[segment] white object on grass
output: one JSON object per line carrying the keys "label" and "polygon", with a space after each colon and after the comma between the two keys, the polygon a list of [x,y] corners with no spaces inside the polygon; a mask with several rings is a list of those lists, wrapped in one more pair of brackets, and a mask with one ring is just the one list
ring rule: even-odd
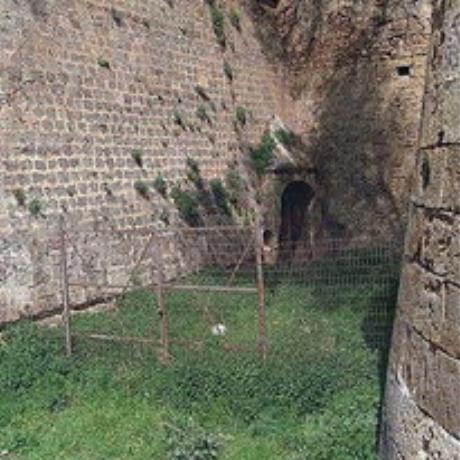
{"label": "white object on grass", "polygon": [[213,335],[217,336],[221,336],[225,335],[227,331],[227,327],[223,324],[220,324],[220,323],[213,326],[212,326],[211,330]]}

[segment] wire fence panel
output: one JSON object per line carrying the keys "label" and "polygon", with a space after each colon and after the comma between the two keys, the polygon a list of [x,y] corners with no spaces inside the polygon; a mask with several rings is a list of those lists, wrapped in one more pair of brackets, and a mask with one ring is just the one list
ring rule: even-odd
{"label": "wire fence panel", "polygon": [[[148,344],[159,350],[161,359],[168,363],[181,349],[196,350],[212,348],[231,353],[259,351],[263,358],[282,360],[296,355],[299,363],[338,359],[353,365],[368,356],[368,351],[381,351],[387,346],[391,330],[393,309],[398,282],[399,248],[394,245],[373,246],[367,241],[325,241],[313,249],[298,242],[284,242],[277,254],[258,240],[255,227],[222,226],[206,228],[180,228],[161,231],[147,228],[118,231],[111,230],[83,231],[68,229],[65,233],[68,293],[70,305],[77,305],[89,296],[111,299],[111,303],[99,313],[78,317],[71,329],[74,337],[111,342]],[[351,354],[340,354],[344,350],[354,350]]]}

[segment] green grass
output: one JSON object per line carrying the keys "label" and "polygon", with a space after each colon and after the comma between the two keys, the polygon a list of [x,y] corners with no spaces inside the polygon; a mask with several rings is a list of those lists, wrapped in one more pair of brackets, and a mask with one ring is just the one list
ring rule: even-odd
{"label": "green grass", "polygon": [[[256,343],[257,338],[256,297],[251,294],[194,294],[179,292],[167,295],[171,338],[204,342],[200,351],[173,344],[171,351],[174,358],[170,366],[164,367],[158,361],[154,346],[97,342],[82,338],[76,340],[74,356],[69,360],[63,357],[61,330],[39,328],[26,322],[5,330],[0,352],[0,451],[8,451],[14,459],[153,459],[294,460],[375,459],[375,434],[380,394],[379,368],[385,346],[369,346],[369,335],[376,325],[371,322],[377,309],[391,312],[393,298],[376,278],[340,287],[330,281],[331,270],[341,270],[340,264],[329,265],[329,276],[308,284],[302,279],[290,284],[274,274],[268,274],[267,327],[269,334],[269,357],[264,365],[258,357]],[[159,338],[159,325],[154,296],[138,289],[127,294],[114,311],[77,316],[73,325],[75,331]],[[203,272],[191,278],[192,283],[216,284],[223,279],[215,272]],[[226,337],[216,337],[210,333],[211,325],[224,322],[228,329]],[[382,328],[386,330],[392,315],[381,316]],[[251,278],[247,276],[237,280],[248,284]]]}

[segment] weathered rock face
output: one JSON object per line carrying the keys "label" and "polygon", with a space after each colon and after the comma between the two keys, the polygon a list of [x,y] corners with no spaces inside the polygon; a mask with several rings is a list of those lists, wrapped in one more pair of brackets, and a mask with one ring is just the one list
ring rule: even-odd
{"label": "weathered rock face", "polygon": [[381,448],[381,459],[460,459],[460,400],[459,393],[460,371],[460,96],[460,0],[437,1],[433,17],[434,30],[429,65],[415,187],[411,203],[410,225],[406,242],[405,263],[399,300],[399,309],[395,326],[393,348],[389,368]]}
{"label": "weathered rock face", "polygon": [[279,67],[285,83],[285,92],[293,97],[294,102],[289,100],[279,109],[284,121],[302,136],[305,146],[304,155],[317,167],[317,178],[304,177],[311,185],[314,180],[318,184],[323,201],[322,208],[330,220],[342,223],[349,235],[366,235],[376,238],[386,238],[390,235],[402,235],[407,221],[407,207],[410,179],[414,167],[429,38],[431,27],[431,1],[395,1],[281,0],[275,8],[264,6],[254,0],[251,8],[267,57]]}

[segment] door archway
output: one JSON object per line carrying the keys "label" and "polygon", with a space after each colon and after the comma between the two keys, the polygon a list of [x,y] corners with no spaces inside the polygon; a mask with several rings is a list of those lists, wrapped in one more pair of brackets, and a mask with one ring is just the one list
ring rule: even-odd
{"label": "door archway", "polygon": [[279,234],[279,241],[282,248],[294,248],[299,241],[306,239],[307,233],[307,228],[308,212],[309,206],[315,194],[313,188],[303,181],[295,181],[288,184],[283,191],[281,199],[281,222]]}

